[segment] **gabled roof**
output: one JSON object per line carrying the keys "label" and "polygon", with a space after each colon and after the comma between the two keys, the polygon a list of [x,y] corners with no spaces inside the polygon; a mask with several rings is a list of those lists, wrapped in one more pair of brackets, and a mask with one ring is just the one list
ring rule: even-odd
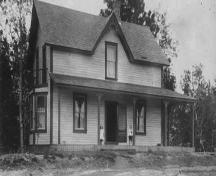
{"label": "gabled roof", "polygon": [[57,74],[50,74],[52,80],[57,84],[67,86],[71,86],[87,88],[94,89],[98,91],[102,90],[104,93],[104,91],[120,93],[133,95],[144,96],[142,95],[147,96],[161,98],[165,99],[170,100],[185,102],[193,102],[196,100],[192,97],[191,97],[177,93],[177,92],[162,88],[156,87],[147,86],[131,84],[126,83],[122,83],[110,80],[103,80],[87,78],[78,77],[65,75]]}
{"label": "gabled roof", "polygon": [[35,0],[33,9],[33,11],[35,7],[36,15],[34,18],[37,18],[41,28],[43,38],[46,43],[58,46],[61,46],[76,49],[82,51],[86,51],[86,53],[93,54],[96,47],[101,37],[101,35],[106,29],[110,27],[108,23],[111,25],[115,24],[118,29],[119,35],[130,60],[135,62],[144,63],[156,64],[161,65],[169,65],[168,60],[156,42],[148,27],[137,25],[135,24],[122,22],[118,23],[117,19],[114,13],[109,17],[106,18],[81,12],[66,8]]}

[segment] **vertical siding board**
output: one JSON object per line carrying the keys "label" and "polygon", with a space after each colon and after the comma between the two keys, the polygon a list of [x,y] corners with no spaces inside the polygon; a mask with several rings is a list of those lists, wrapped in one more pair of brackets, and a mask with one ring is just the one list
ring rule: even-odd
{"label": "vertical siding board", "polygon": [[[49,80],[50,84],[49,88],[51,89],[49,91],[50,95],[50,144],[53,144],[53,82],[50,78]],[[49,70],[51,74],[53,71],[53,50],[50,46],[50,66]]]}
{"label": "vertical siding board", "polygon": [[61,94],[61,90],[62,89],[58,88],[58,144],[62,143],[59,141],[61,141],[60,137],[61,133],[60,134],[61,127],[60,129],[61,123],[61,119],[60,115],[61,109],[60,98]]}
{"label": "vertical siding board", "polygon": [[53,89],[53,108],[52,123],[52,139],[53,144],[58,144],[58,86],[57,88],[54,84]]}

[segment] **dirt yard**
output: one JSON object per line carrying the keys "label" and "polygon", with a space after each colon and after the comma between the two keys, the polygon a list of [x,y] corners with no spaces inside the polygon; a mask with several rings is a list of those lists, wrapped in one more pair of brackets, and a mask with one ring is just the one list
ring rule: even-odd
{"label": "dirt yard", "polygon": [[0,156],[0,176],[65,176],[83,176],[87,175],[94,176],[144,176],[216,176],[216,155],[207,153],[203,154],[195,153],[176,153],[154,152],[139,153],[123,151],[119,152],[115,151],[101,151],[99,152],[82,152],[70,153],[57,152],[50,154],[44,155],[22,154],[9,154]]}

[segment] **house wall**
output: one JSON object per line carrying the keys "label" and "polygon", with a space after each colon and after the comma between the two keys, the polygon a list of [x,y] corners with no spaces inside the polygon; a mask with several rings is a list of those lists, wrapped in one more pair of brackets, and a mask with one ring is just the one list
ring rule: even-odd
{"label": "house wall", "polygon": [[[58,89],[57,87],[54,87],[53,98],[54,102],[59,102],[58,101],[58,95],[60,99],[60,143],[63,144],[97,144],[97,99],[96,95],[92,94],[87,94],[87,133],[73,133],[73,93],[78,91],[72,89],[62,88]],[[53,144],[58,144],[58,104],[54,103],[54,108],[53,106],[54,111],[53,116]],[[78,92],[81,93],[86,93],[84,92],[80,91]],[[104,111],[103,110],[101,107],[101,111]],[[101,112],[101,116],[103,113]]]}
{"label": "house wall", "polygon": [[159,100],[147,99],[146,110],[146,136],[138,135],[136,135],[135,144],[139,146],[139,145],[144,146],[154,146],[158,144],[161,144],[161,103]]}
{"label": "house wall", "polygon": [[[160,87],[161,85],[161,67],[140,65],[130,63],[120,42],[114,31],[111,31],[105,35],[99,44],[93,56],[89,56],[81,54],[77,54],[68,52],[53,50],[53,72],[55,73],[76,76],[94,78],[104,80],[105,78],[105,41],[109,41],[118,43],[118,82],[137,84]],[[87,134],[73,133],[73,101],[72,97],[73,93],[72,89],[61,88],[60,91],[54,86],[52,95],[50,90],[50,78],[48,75],[48,87],[44,88],[36,88],[34,92],[48,92],[47,99],[47,133],[35,133],[35,144],[50,144],[50,113],[51,103],[50,105],[51,96],[53,96],[53,144],[58,144],[58,97],[60,94],[60,106],[61,110],[60,115],[61,119],[60,128],[60,144],[97,144],[97,96],[94,94],[88,94],[88,105]],[[136,145],[155,145],[161,142],[160,109],[160,103],[157,104],[157,101],[149,100],[147,107],[147,136],[136,136]],[[109,99],[117,100],[123,104],[125,104],[127,108],[127,129],[131,125],[133,125],[133,109],[132,100],[128,101],[121,97],[113,96],[113,97],[109,95],[107,98],[105,95],[102,99],[100,111],[101,117],[100,121],[101,125],[105,126],[104,121],[105,123],[105,100]],[[38,35],[38,40],[37,45],[39,48],[39,67],[42,68],[42,47],[44,43],[40,28],[39,26]],[[50,47],[47,45],[46,54],[48,70],[50,73]],[[33,134],[30,134],[29,138],[30,144],[33,144]],[[34,69],[35,67],[35,61],[34,63]]]}
{"label": "house wall", "polygon": [[129,62],[128,58],[119,39],[114,31],[110,31],[105,35],[99,43],[96,49],[94,54],[91,56],[75,53],[63,51],[55,50],[53,52],[53,72],[55,73],[74,76],[84,77],[105,80],[105,41],[108,41],[118,43],[118,70],[117,72],[118,82],[137,84],[157,87],[161,87],[161,68],[158,66],[142,65],[136,64]]}
{"label": "house wall", "polygon": [[[53,144],[58,144],[58,96],[60,99],[60,144],[97,144],[97,126],[98,120],[97,95],[93,92],[88,92],[80,90],[77,90],[69,88],[60,88],[54,87],[53,97],[54,102],[53,125]],[[147,132],[146,136],[136,135],[136,141],[135,145],[141,145],[154,146],[161,143],[161,114],[160,101],[152,99],[147,99],[147,108],[146,131]],[[83,93],[87,93],[87,133],[73,133],[73,92]],[[133,125],[133,102],[131,98],[124,96],[115,95],[109,94],[111,95],[103,95],[102,97],[100,109],[100,125],[105,126],[105,101],[116,101],[120,104],[126,105],[127,109],[127,133],[130,125],[134,126]],[[121,143],[118,145],[124,145],[129,143]]]}
{"label": "house wall", "polygon": [[[29,143],[30,145],[34,144],[34,139],[33,135],[35,135],[35,144],[50,144],[50,90],[50,78],[48,75],[48,83],[47,87],[34,88],[34,92],[37,93],[43,92],[41,93],[47,92],[47,132],[45,133],[34,133],[36,134],[31,133],[29,136]],[[37,36],[38,36],[36,45],[36,49],[38,46],[39,50],[39,68],[42,68],[42,56],[43,58],[42,48],[44,44],[44,42],[40,26],[38,26],[38,32]],[[50,71],[50,47],[48,46],[46,46],[46,60],[47,64],[48,72]],[[36,55],[34,55],[33,69],[35,70],[36,68]],[[35,74],[34,75],[35,77]]]}

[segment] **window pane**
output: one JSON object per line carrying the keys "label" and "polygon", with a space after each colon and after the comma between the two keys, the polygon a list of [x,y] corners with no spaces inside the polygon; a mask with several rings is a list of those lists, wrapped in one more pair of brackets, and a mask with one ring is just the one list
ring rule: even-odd
{"label": "window pane", "polygon": [[126,119],[126,107],[122,105],[119,105],[119,110],[118,108],[119,112],[119,116],[118,120],[120,121],[118,121],[119,127],[118,125],[119,129],[120,130],[126,130],[126,122],[127,124]]}
{"label": "window pane", "polygon": [[38,96],[37,99],[37,107],[40,108],[45,108],[45,96]]}
{"label": "window pane", "polygon": [[116,78],[116,72],[117,56],[117,45],[107,43],[106,46],[106,68],[107,66],[106,71],[106,76],[109,78]]}
{"label": "window pane", "polygon": [[145,127],[145,105],[140,103],[138,105],[137,103],[136,112],[136,131],[138,132],[142,132],[143,134]]}
{"label": "window pane", "polygon": [[45,113],[41,112],[43,113],[38,112],[37,115],[37,128],[40,129],[45,129],[45,122],[46,118],[45,117]]}
{"label": "window pane", "polygon": [[108,43],[107,48],[107,61],[117,62],[116,61],[116,46],[112,45],[109,45]]}
{"label": "window pane", "polygon": [[76,98],[75,96],[74,105],[75,103],[74,109],[75,127],[76,130],[84,130],[85,128],[85,117],[86,119],[85,114],[86,114],[85,111],[86,102],[84,101],[86,101],[84,96],[77,96]]}
{"label": "window pane", "polygon": [[111,78],[115,78],[115,70],[116,72],[115,67],[115,63],[113,62],[107,61],[107,77]]}
{"label": "window pane", "polygon": [[37,99],[36,113],[37,125],[37,129],[46,129],[46,97],[47,96],[43,95],[44,96],[40,95],[35,98],[37,98],[36,101]]}

